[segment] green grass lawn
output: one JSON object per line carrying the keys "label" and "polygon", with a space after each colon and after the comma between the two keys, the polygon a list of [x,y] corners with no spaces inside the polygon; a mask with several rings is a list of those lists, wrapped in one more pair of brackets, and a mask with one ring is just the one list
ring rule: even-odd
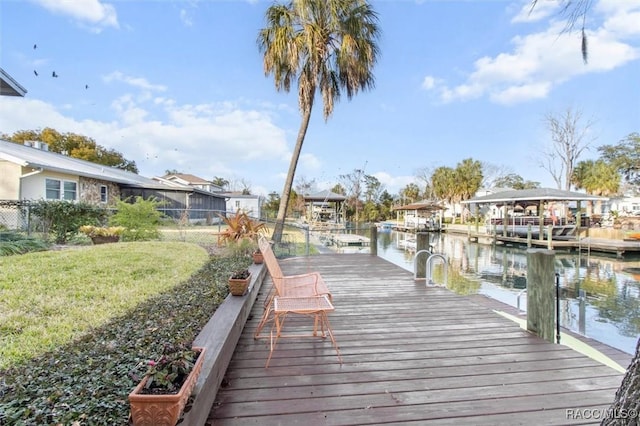
{"label": "green grass lawn", "polygon": [[94,328],[101,326],[110,319],[125,312],[151,296],[175,286],[189,277],[206,263],[208,256],[204,249],[195,245],[175,243],[148,242],[109,244],[27,254],[0,258],[0,361],[0,369],[30,358],[67,343]]}
{"label": "green grass lawn", "polygon": [[195,244],[164,241],[108,244],[0,257],[0,397],[0,424],[64,424],[127,425],[129,409],[127,396],[144,373],[148,360],[158,357],[165,343],[192,342],[228,293],[227,280],[232,271],[251,263],[251,259],[228,256],[209,256],[206,250]]}

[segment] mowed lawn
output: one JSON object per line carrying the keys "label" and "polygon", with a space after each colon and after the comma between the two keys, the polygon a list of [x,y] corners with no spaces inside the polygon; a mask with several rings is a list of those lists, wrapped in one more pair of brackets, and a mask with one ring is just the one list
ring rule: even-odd
{"label": "mowed lawn", "polygon": [[23,255],[0,257],[0,370],[4,369],[65,344],[121,315],[151,297],[178,285],[204,266],[210,257],[206,250],[195,244],[176,242],[132,242],[68,248],[62,250],[32,253]]}

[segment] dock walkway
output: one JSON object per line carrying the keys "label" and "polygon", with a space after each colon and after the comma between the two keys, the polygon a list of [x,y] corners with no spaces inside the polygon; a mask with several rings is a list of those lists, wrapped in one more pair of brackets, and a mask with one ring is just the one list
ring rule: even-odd
{"label": "dock walkway", "polygon": [[517,324],[495,313],[490,306],[474,302],[474,297],[459,296],[443,288],[415,284],[411,273],[378,257],[365,254],[338,255],[327,254],[280,261],[285,274],[320,271],[332,291],[336,309],[329,317],[345,363],[340,364],[330,341],[317,339],[280,339],[268,369],[264,368],[269,351],[269,339],[254,340],[252,336],[262,312],[262,299],[272,283],[268,276],[236,348],[208,420],[208,425],[364,425],[368,424],[501,425],[600,424],[600,419],[584,417],[610,406],[623,375],[565,346],[547,342],[519,328]]}
{"label": "dock walkway", "polygon": [[525,237],[497,235],[489,234],[483,231],[478,232],[473,228],[466,228],[462,226],[449,226],[446,232],[467,235],[470,239],[478,242],[489,243],[495,242],[500,244],[524,246],[530,245],[535,248],[548,248],[551,243],[551,249],[558,250],[588,252],[596,252],[606,254],[614,255],[618,258],[623,258],[627,256],[636,256],[640,255],[640,241],[634,240],[623,240],[606,238],[565,236],[554,236],[550,242],[546,239],[533,238],[529,239]]}

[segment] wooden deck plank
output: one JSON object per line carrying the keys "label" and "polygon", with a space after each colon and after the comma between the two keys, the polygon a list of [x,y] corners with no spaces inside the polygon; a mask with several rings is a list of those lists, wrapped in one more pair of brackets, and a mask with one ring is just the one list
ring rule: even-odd
{"label": "wooden deck plank", "polygon": [[[338,425],[393,424],[534,424],[597,424],[600,420],[568,419],[566,409],[606,408],[613,398],[622,378],[621,374],[565,346],[549,343],[528,333],[482,304],[474,303],[473,298],[456,295],[445,289],[414,283],[412,274],[373,255],[329,255],[292,259],[280,262],[285,275],[320,270],[333,294],[336,310],[329,317],[345,363],[340,364],[329,339],[283,339],[279,341],[268,369],[264,368],[269,349],[269,339],[252,339],[262,311],[262,300],[257,301],[237,347],[209,418],[209,424],[220,425]],[[295,329],[296,320],[287,324]]]}

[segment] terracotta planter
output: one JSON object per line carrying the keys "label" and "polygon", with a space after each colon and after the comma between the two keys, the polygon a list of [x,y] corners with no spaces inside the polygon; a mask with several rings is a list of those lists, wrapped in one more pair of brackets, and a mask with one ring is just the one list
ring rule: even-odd
{"label": "terracotta planter", "polygon": [[229,278],[229,289],[231,294],[235,296],[243,296],[247,291],[251,278],[251,273],[247,278],[243,279]]}
{"label": "terracotta planter", "polygon": [[259,252],[255,252],[252,254],[254,263],[257,264],[262,264],[264,260],[263,254],[262,253],[258,251]]}
{"label": "terracotta planter", "polygon": [[94,245],[100,244],[113,243],[118,242],[120,237],[117,235],[113,236],[98,236],[90,237]]}
{"label": "terracotta planter", "polygon": [[153,395],[141,394],[139,393],[146,383],[146,376],[129,395],[130,409],[132,421],[134,426],[175,426],[195,385],[204,361],[205,348],[194,347],[193,349],[200,352],[193,369],[177,394]]}

